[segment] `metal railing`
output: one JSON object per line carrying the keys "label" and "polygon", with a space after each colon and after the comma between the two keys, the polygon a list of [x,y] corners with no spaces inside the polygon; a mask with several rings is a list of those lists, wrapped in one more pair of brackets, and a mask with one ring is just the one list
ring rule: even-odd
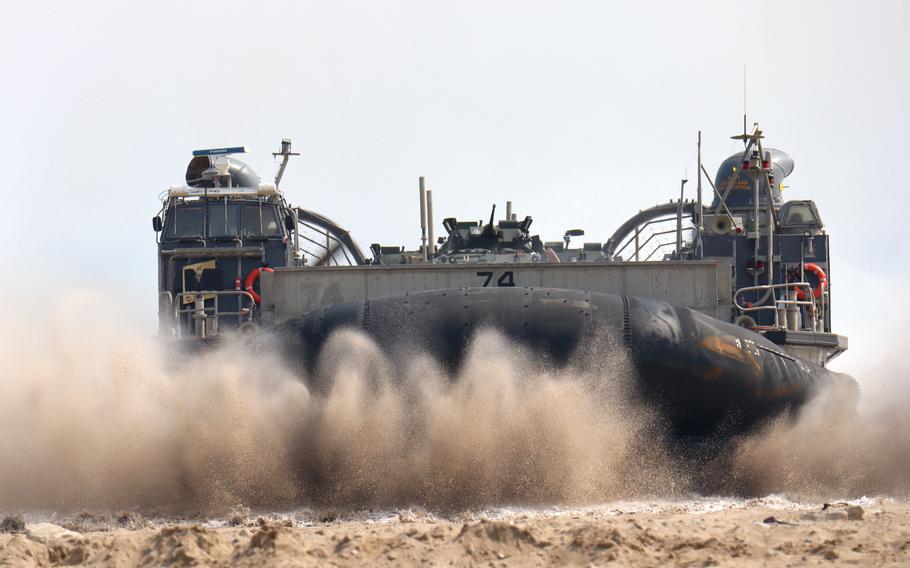
{"label": "metal railing", "polygon": [[159,333],[167,329],[173,337],[176,333],[176,322],[173,320],[172,311],[174,304],[173,294],[169,291],[159,291],[158,306]]}
{"label": "metal railing", "polygon": [[[224,290],[222,291],[199,291],[178,293],[176,302],[172,297],[174,330],[177,338],[182,338],[184,330],[180,320],[183,315],[190,314],[193,321],[193,329],[195,337],[202,339],[216,335],[218,331],[219,318],[225,317],[236,316],[239,326],[253,322],[253,316],[256,306],[253,296],[245,290]],[[225,296],[237,296],[239,309],[235,311],[220,311],[219,306],[219,298]],[[181,308],[181,305],[191,305],[193,307]],[[212,301],[212,305],[206,306],[206,301]],[[244,307],[244,299],[248,300],[248,305]]]}
{"label": "metal railing", "polygon": [[[816,318],[812,315],[815,305],[811,283],[806,282],[795,282],[769,285],[761,285],[739,288],[734,295],[733,300],[734,307],[744,313],[773,310],[774,314],[774,322],[773,329],[780,330],[798,330],[801,326],[797,325],[796,317],[800,310],[799,306],[806,306],[808,313],[808,331],[817,331]],[[750,292],[767,292],[773,299],[773,304],[769,305],[765,304],[756,306],[751,305],[743,306],[738,302],[741,295]],[[787,298],[779,299],[776,292],[779,289],[787,289]],[[797,300],[797,289],[804,289],[806,300]]]}
{"label": "metal railing", "polygon": [[162,305],[166,306],[165,310],[169,310],[173,303],[173,294],[169,291],[159,291],[159,311],[162,311],[160,307]]}
{"label": "metal railing", "polygon": [[[629,259],[633,258],[637,261],[651,240],[662,235],[673,234],[678,232],[677,228],[660,231],[654,231],[649,234],[642,244],[639,241],[645,228],[652,224],[670,222],[672,218],[659,218],[647,222],[636,228],[634,232],[614,254],[613,256],[620,256],[633,242],[635,245],[634,250],[629,254]],[[668,244],[677,244],[673,241],[664,244],[660,244],[647,256],[646,260],[650,258],[658,249],[662,248]],[[694,226],[681,228],[682,232],[695,230]]]}

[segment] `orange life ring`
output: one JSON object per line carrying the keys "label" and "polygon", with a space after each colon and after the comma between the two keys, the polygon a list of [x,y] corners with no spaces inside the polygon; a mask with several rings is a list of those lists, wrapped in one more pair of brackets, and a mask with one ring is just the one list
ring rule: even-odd
{"label": "orange life ring", "polygon": [[[813,297],[816,299],[820,299],[824,291],[827,287],[828,282],[827,277],[823,269],[814,263],[807,263],[803,266],[805,271],[815,274],[819,282],[818,286],[813,289]],[[800,287],[796,288],[798,300],[802,301],[806,300],[806,294],[803,288]]]}
{"label": "orange life ring", "polygon": [[250,294],[257,305],[261,303],[261,296],[255,291],[253,286],[255,282],[260,276],[261,272],[273,272],[272,268],[266,266],[264,267],[258,267],[253,269],[247,276],[244,283],[246,291]]}

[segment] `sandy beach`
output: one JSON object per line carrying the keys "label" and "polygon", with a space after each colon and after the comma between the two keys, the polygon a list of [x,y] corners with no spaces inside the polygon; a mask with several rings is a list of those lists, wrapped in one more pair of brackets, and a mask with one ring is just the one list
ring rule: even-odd
{"label": "sandy beach", "polygon": [[646,566],[795,566],[837,564],[894,565],[910,562],[910,502],[887,499],[868,499],[827,505],[798,503],[779,498],[749,500],[708,499],[674,502],[626,502],[579,509],[499,510],[442,517],[415,510],[339,515],[309,512],[281,515],[238,514],[228,518],[187,520],[146,520],[134,515],[108,516],[82,515],[52,523],[31,522],[19,527],[9,517],[0,538],[0,566],[50,566],[80,564],[92,566],[304,566],[421,565],[490,566],[603,565],[613,563]]}
{"label": "sandy beach", "polygon": [[563,369],[529,367],[506,340],[489,336],[456,377],[450,377],[423,356],[402,373],[393,374],[374,344],[355,333],[337,336],[331,389],[309,390],[306,381],[271,358],[238,349],[216,351],[172,367],[150,341],[109,332],[110,342],[81,341],[76,330],[67,330],[49,357],[34,343],[7,333],[8,345],[22,347],[8,361],[9,375],[0,409],[0,566],[223,566],[422,565],[426,566],[661,565],[801,566],[815,564],[893,565],[910,563],[910,447],[905,374],[897,367],[864,392],[860,405],[837,389],[826,389],[796,412],[786,413],[693,458],[665,436],[660,416],[628,396],[623,364]]}

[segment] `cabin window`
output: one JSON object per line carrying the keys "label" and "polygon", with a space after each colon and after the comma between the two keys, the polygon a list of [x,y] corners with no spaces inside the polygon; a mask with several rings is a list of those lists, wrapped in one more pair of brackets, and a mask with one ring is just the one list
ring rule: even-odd
{"label": "cabin window", "polygon": [[791,203],[787,210],[787,215],[783,223],[786,225],[793,225],[814,224],[816,220],[814,213],[807,204]]}
{"label": "cabin window", "polygon": [[179,237],[196,237],[204,235],[202,208],[196,207],[177,206],[173,209],[172,216],[174,220],[172,226],[171,235]]}
{"label": "cabin window", "polygon": [[245,236],[263,236],[267,237],[280,236],[280,228],[274,208],[270,206],[248,205],[244,205],[242,213],[242,234]]}
{"label": "cabin window", "polygon": [[271,207],[262,208],[263,224],[263,234],[266,236],[280,236],[280,229],[275,209]]}
{"label": "cabin window", "polygon": [[209,235],[215,237],[235,237],[239,235],[238,209],[235,204],[223,201],[219,202],[211,202],[209,206],[208,215]]}

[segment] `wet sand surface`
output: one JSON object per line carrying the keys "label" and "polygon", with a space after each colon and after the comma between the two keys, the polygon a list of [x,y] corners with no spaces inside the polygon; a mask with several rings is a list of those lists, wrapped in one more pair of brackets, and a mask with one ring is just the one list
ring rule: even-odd
{"label": "wet sand surface", "polygon": [[0,534],[0,566],[50,566],[79,564],[99,566],[324,566],[396,565],[463,566],[625,565],[741,566],[868,565],[907,565],[910,561],[910,502],[887,499],[866,499],[834,504],[800,503],[774,497],[754,500],[701,499],[675,502],[622,502],[580,509],[500,509],[481,512],[438,515],[416,510],[361,513],[305,512],[255,515],[243,510],[223,519],[152,520],[129,514],[103,516],[84,514],[69,518],[26,517],[24,527],[10,516],[3,527],[16,533]]}

